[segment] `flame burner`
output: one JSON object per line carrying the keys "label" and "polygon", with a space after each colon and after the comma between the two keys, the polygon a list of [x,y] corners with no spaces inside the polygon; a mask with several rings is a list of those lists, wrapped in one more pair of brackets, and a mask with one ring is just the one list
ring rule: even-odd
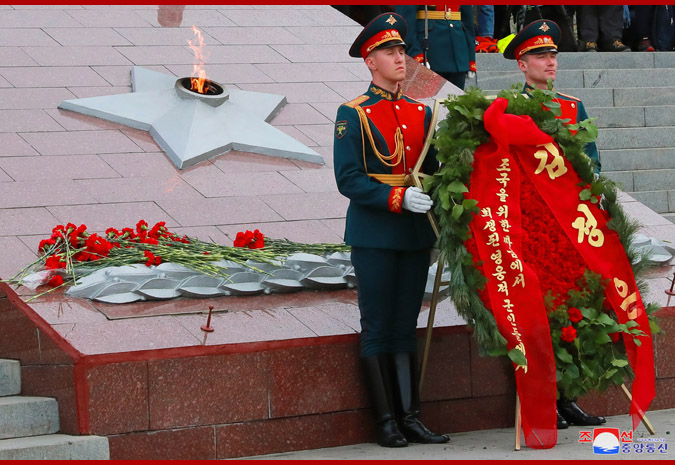
{"label": "flame burner", "polygon": [[214,81],[207,79],[204,80],[204,92],[202,93],[192,89],[192,78],[188,77],[180,78],[175,82],[175,89],[178,96],[184,99],[198,99],[211,106],[216,107],[222,104],[229,99],[229,94],[224,86]]}

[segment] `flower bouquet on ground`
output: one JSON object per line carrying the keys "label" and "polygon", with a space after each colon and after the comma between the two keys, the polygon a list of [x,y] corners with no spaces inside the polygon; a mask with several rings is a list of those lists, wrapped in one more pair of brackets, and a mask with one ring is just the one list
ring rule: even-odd
{"label": "flower bouquet on ground", "polygon": [[58,287],[74,284],[77,279],[104,268],[138,264],[152,267],[165,263],[173,263],[208,276],[228,278],[227,269],[217,264],[223,260],[260,272],[256,264],[275,264],[296,253],[323,255],[351,250],[344,244],[308,244],[267,238],[258,230],[238,233],[233,246],[227,246],[175,234],[166,227],[165,222],[159,222],[151,227],[143,219],[133,228],[126,227],[120,230],[108,228],[103,235],[88,232],[86,225],[77,226],[71,223],[55,226],[49,238],[40,241],[38,248],[38,258],[6,282],[34,288],[47,283],[51,288],[48,292]]}

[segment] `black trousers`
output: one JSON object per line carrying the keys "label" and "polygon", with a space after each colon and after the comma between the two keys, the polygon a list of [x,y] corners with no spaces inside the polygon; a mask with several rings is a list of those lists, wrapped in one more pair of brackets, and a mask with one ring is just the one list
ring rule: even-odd
{"label": "black trousers", "polygon": [[592,42],[601,43],[605,46],[611,45],[615,41],[621,39],[623,34],[623,5],[579,5],[577,8],[577,22],[580,23],[579,34],[582,42]]}
{"label": "black trousers", "polygon": [[403,251],[383,249],[352,247],[351,259],[358,282],[358,297],[361,316],[361,328],[360,343],[361,357],[368,357],[382,353],[415,352],[417,348],[416,333],[417,320],[424,295],[430,261],[430,249],[414,251]]}

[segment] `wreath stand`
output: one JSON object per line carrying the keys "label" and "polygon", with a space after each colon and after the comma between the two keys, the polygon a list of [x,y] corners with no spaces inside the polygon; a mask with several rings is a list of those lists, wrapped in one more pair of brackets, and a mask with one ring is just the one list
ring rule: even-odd
{"label": "wreath stand", "polygon": [[[421,394],[425,376],[436,309],[439,299],[441,286],[450,285],[449,281],[441,281],[445,263],[443,257],[439,256],[437,263],[437,267],[430,305],[424,349],[420,373],[419,390]],[[415,186],[423,190],[423,179],[430,176],[421,172],[421,168],[428,152],[437,122],[440,105],[445,99],[435,99],[432,118],[423,149],[417,162],[410,175],[406,176],[405,186]],[[516,392],[515,419],[515,436],[514,451],[520,451],[521,445],[522,417],[520,399]],[[433,213],[429,209],[427,216],[437,238],[440,237],[439,227]],[[655,434],[655,429],[641,410],[642,422],[651,435]],[[625,384],[621,384],[622,391],[631,403],[633,397]],[[675,273],[670,292],[666,291],[669,296],[675,295],[673,288],[675,284]]]}

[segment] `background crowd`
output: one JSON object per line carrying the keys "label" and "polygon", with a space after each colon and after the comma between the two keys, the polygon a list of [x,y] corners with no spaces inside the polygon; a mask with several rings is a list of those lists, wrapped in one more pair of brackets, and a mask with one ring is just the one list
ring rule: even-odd
{"label": "background crowd", "polygon": [[[474,10],[474,30],[477,53],[499,53],[497,42],[511,34],[517,34],[523,26],[537,19],[551,19],[560,25],[562,34],[559,50],[593,52],[599,51],[638,52],[673,51],[675,46],[675,6],[670,5],[521,5],[475,5]],[[363,25],[382,12],[395,10],[394,5],[341,5],[333,6]],[[459,4],[446,6],[459,8]]]}

